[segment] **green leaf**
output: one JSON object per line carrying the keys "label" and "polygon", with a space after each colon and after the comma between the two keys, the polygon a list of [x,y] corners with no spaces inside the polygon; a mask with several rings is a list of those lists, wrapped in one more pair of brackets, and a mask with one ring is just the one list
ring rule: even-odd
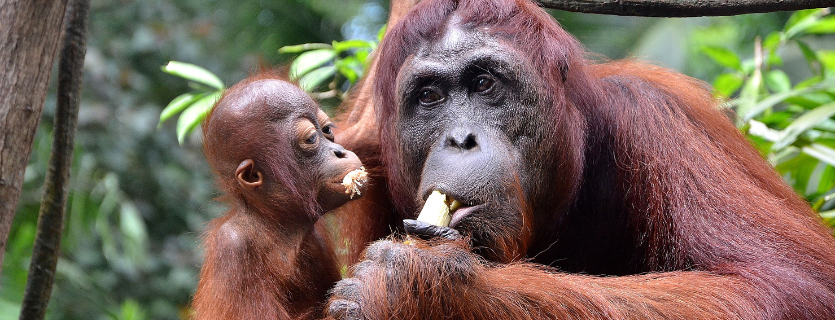
{"label": "green leaf", "polygon": [[334,50],[338,53],[344,52],[344,51],[352,49],[368,49],[373,47],[375,43],[368,41],[356,39],[349,40],[338,42],[334,42],[333,45]]}
{"label": "green leaf", "polygon": [[822,50],[817,52],[818,59],[825,70],[830,71],[835,71],[835,51],[827,50]]}
{"label": "green leaf", "polygon": [[762,122],[754,120],[749,120],[749,127],[747,133],[754,136],[760,137],[767,141],[772,142],[777,141],[780,137],[780,131],[772,129]]}
{"label": "green leaf", "polygon": [[121,204],[120,217],[120,227],[122,234],[140,243],[144,243],[147,238],[147,233],[145,224],[137,207],[132,202],[125,202]]}
{"label": "green leaf", "polygon": [[791,83],[789,78],[787,74],[780,70],[773,70],[768,72],[767,72],[764,78],[767,87],[774,92],[788,92],[791,88]]}
{"label": "green leaf", "polygon": [[789,171],[798,167],[802,167],[804,161],[809,162],[810,157],[806,156],[801,156],[800,157],[801,153],[800,149],[791,146],[773,154],[773,164],[776,170],[781,173],[785,173]]}
{"label": "green leaf", "polygon": [[833,101],[833,97],[832,97],[824,92],[818,91],[814,91],[798,96],[790,98],[785,100],[785,102],[797,105],[810,110],[818,107],[822,105]]}
{"label": "green leaf", "polygon": [[[795,89],[805,88],[810,87],[819,87],[821,84],[825,79],[819,75],[817,75],[810,78],[803,80],[799,82],[795,85]],[[835,82],[831,84],[835,85]]]}
{"label": "green leaf", "polygon": [[[346,78],[352,84],[356,82],[359,77],[358,72],[354,69],[349,61],[345,60],[341,60],[335,64],[340,74]],[[354,58],[354,63],[358,63]]]}
{"label": "green leaf", "polygon": [[783,65],[783,61],[781,56],[777,54],[768,54],[766,55],[765,64],[770,67],[773,66],[781,66]]}
{"label": "green leaf", "polygon": [[732,51],[725,48],[708,46],[701,49],[706,54],[716,62],[726,67],[737,70],[742,70],[741,65],[740,58]]}
{"label": "green leaf", "polygon": [[790,150],[791,153],[795,155],[784,162],[777,165],[775,169],[783,174],[784,179],[791,184],[794,189],[800,194],[805,194],[806,191],[813,177],[815,169],[820,163],[820,161],[802,152],[797,148],[790,146],[784,150]]}
{"label": "green leaf", "polygon": [[835,210],[827,210],[829,211],[821,212],[819,213],[821,217],[830,228],[835,226]]}
{"label": "green leaf", "polygon": [[370,61],[368,57],[370,54],[370,52],[363,51],[359,51],[356,55],[356,59],[362,63],[363,69],[364,70],[367,68]]}
{"label": "green leaf", "polygon": [[297,53],[311,50],[320,49],[334,49],[331,45],[323,43],[309,43],[305,44],[295,45],[290,46],[286,46],[279,48],[278,53]]}
{"label": "green leaf", "polygon": [[789,18],[786,23],[784,27],[784,31],[788,30],[799,22],[810,15],[812,15],[818,9],[811,9],[807,10],[800,10],[793,13]]}
{"label": "green leaf", "polygon": [[835,132],[835,120],[829,119],[827,119],[814,128],[816,129],[831,132]]}
{"label": "green leaf", "polygon": [[206,95],[206,93],[201,93],[197,94],[193,93],[185,93],[173,99],[163,110],[160,115],[159,123],[158,124],[158,128],[161,127],[162,123],[174,115],[179,113],[195,101]]}
{"label": "green leaf", "polygon": [[806,60],[813,72],[815,71],[815,64],[818,60],[817,54],[804,42],[799,40],[795,40],[795,44],[796,43],[806,59]]}
{"label": "green leaf", "polygon": [[309,73],[302,77],[299,81],[299,87],[305,91],[310,92],[321,84],[325,82],[334,76],[336,72],[336,66],[324,66]]}
{"label": "green leaf", "polygon": [[[792,170],[796,170],[798,168],[811,166],[818,161],[807,155],[802,153],[800,149],[791,146],[781,151],[774,154],[775,161],[774,167],[776,171],[785,177],[786,173],[790,173]],[[786,179],[788,183],[793,183],[793,182]]]}
{"label": "green leaf", "polygon": [[364,71],[364,66],[357,57],[347,57],[335,63],[340,73],[348,79],[351,83],[355,83],[357,81]]}
{"label": "green leaf", "polygon": [[830,148],[824,145],[817,143],[812,143],[811,145],[803,147],[802,150],[805,153],[815,158],[832,166],[835,166],[835,149]]}
{"label": "green leaf", "polygon": [[760,121],[772,127],[778,127],[783,128],[795,118],[798,113],[803,111],[794,112],[783,110],[781,111],[775,111],[761,117],[758,117],[756,120]]}
{"label": "green leaf", "polygon": [[317,50],[309,51],[302,54],[292,62],[290,69],[290,79],[298,79],[315,69],[327,63],[332,62],[336,55],[333,49],[319,49]]}
{"label": "green leaf", "polygon": [[747,59],[741,62],[741,70],[743,74],[749,75],[757,68],[752,57],[751,59]]}
{"label": "green leaf", "polygon": [[132,299],[127,299],[122,303],[118,320],[144,320],[146,317],[145,311],[143,310],[141,305],[136,301]]}
{"label": "green leaf", "polygon": [[812,24],[806,31],[807,33],[820,34],[824,34],[835,33],[835,16],[828,16]]}
{"label": "green leaf", "polygon": [[835,103],[828,103],[805,113],[796,119],[782,131],[780,139],[772,145],[772,150],[779,150],[795,142],[800,135],[825,120],[835,115]]}
{"label": "green leaf", "polygon": [[742,88],[738,99],[739,103],[739,107],[737,108],[737,112],[740,116],[741,123],[743,123],[764,111],[766,109],[771,107],[769,105],[760,109],[761,103],[758,103],[758,99],[762,82],[762,75],[759,69],[755,69],[752,75]]}
{"label": "green leaf", "polygon": [[785,30],[786,38],[790,39],[797,35],[804,33],[807,29],[816,24],[819,19],[827,13],[824,9],[812,9],[808,10],[797,11],[791,16],[784,29]]}
{"label": "green leaf", "polygon": [[[831,102],[827,95],[818,93],[810,93],[810,94],[792,97],[785,99],[783,102],[799,106],[805,109],[812,109],[816,108],[824,103]],[[828,101],[821,101],[820,98],[826,98]]]}
{"label": "green leaf", "polygon": [[815,167],[811,174],[805,190],[804,195],[808,196],[812,196],[820,194],[828,190],[832,180],[832,167],[823,162],[818,162]]}
{"label": "green leaf", "polygon": [[783,34],[780,32],[775,31],[771,33],[767,36],[763,42],[763,48],[769,51],[769,52],[773,52],[779,45],[783,40],[784,42]]}
{"label": "green leaf", "polygon": [[714,89],[718,92],[725,97],[729,97],[741,87],[743,83],[743,77],[739,74],[735,74],[728,73],[719,75],[714,81],[713,84]]}
{"label": "green leaf", "polygon": [[831,226],[835,225],[835,215],[835,210],[828,210],[830,211],[821,212],[819,213],[822,218],[827,221],[827,223]]}
{"label": "green leaf", "polygon": [[202,98],[196,101],[181,114],[178,120],[176,131],[177,133],[178,142],[182,144],[189,133],[198,125],[203,121],[218,99],[221,95],[223,91],[217,91]]}
{"label": "green leaf", "polygon": [[747,102],[741,96],[739,100],[740,107],[738,109],[738,113],[743,121],[747,121],[758,115],[764,111],[789,98],[801,95],[819,89],[816,87],[807,87],[809,88],[796,89],[771,95],[761,101],[755,103],[751,106],[746,106],[742,104]]}
{"label": "green leaf", "polygon": [[382,40],[384,36],[387,29],[387,24],[384,24],[379,30],[377,34],[377,43],[382,42]]}
{"label": "green leaf", "polygon": [[216,89],[220,90],[224,88],[223,82],[215,75],[209,71],[201,67],[191,64],[175,61],[170,61],[167,65],[162,67],[163,71],[170,74],[209,86]]}

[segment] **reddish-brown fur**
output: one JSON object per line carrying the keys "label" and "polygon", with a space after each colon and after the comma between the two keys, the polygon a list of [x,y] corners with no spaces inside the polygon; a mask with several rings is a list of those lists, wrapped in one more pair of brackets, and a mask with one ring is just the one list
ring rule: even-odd
{"label": "reddish-brown fur", "polygon": [[[826,319],[835,315],[835,241],[807,204],[792,191],[717,108],[705,84],[672,71],[631,60],[598,64],[588,60],[580,44],[537,6],[522,0],[439,0],[422,2],[385,36],[373,74],[374,94],[359,97],[343,122],[340,144],[357,152],[376,182],[364,198],[343,208],[342,232],[351,245],[348,260],[356,262],[365,246],[399,228],[402,218],[415,218],[415,196],[404,189],[394,137],[396,76],[404,60],[426,41],[441,35],[452,12],[471,28],[486,28],[513,45],[541,76],[530,84],[545,87],[554,105],[550,117],[555,125],[548,140],[541,143],[542,161],[558,161],[565,170],[542,180],[538,187],[550,201],[534,204],[533,240],[517,242],[528,263],[486,265],[458,246],[444,244],[434,247],[396,247],[403,274],[412,275],[408,283],[386,283],[386,269],[363,268],[362,315],[370,319],[428,319],[446,317],[461,319],[642,319]],[[418,251],[429,250],[443,259],[430,259]]]}
{"label": "reddish-brown fur", "polygon": [[[196,294],[192,304],[195,320],[214,319],[319,319],[327,291],[339,278],[327,230],[320,224],[300,238],[287,239],[279,235],[288,230],[276,227],[277,222],[241,212],[242,208],[236,208],[211,222],[203,237],[205,257]],[[223,227],[227,220],[234,215],[248,215],[252,220],[241,228],[247,232],[243,234],[228,233]],[[228,241],[237,238],[247,240],[239,242]]]}
{"label": "reddish-brown fur", "polygon": [[[213,111],[204,124],[205,152],[230,208],[223,216],[211,221],[203,237],[205,257],[193,306],[196,320],[222,319],[310,319],[319,317],[327,291],[340,277],[328,232],[322,223],[316,220],[321,213],[316,202],[316,192],[307,181],[300,181],[298,164],[289,145],[277,143],[278,138],[268,135],[266,120],[255,121],[257,127],[243,134],[234,130],[246,126],[250,123],[209,126],[215,116]],[[234,174],[237,163],[246,158],[252,158],[256,164],[264,165],[265,175],[283,187],[281,193],[267,191],[266,200],[262,194],[245,190],[239,186]],[[274,74],[265,73],[247,79],[229,89],[218,104],[253,82],[271,79],[284,80]],[[261,119],[267,119],[267,114],[256,114]],[[227,140],[234,141],[235,145],[230,147]]]}

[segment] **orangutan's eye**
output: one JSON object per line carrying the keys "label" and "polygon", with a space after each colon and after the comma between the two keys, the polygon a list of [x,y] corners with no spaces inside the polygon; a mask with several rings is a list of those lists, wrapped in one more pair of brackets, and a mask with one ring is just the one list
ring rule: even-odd
{"label": "orangutan's eye", "polygon": [[333,131],[334,125],[330,124],[326,124],[328,125],[324,125],[321,130],[327,139],[333,142],[334,140],[334,133]]}
{"label": "orangutan's eye", "polygon": [[432,89],[426,88],[421,90],[419,94],[418,98],[421,104],[429,106],[438,103],[444,99],[444,98],[440,93]]}
{"label": "orangutan's eye", "polygon": [[494,86],[496,82],[494,78],[490,76],[486,75],[481,75],[475,79],[473,87],[473,91],[481,93],[486,93],[490,91]]}

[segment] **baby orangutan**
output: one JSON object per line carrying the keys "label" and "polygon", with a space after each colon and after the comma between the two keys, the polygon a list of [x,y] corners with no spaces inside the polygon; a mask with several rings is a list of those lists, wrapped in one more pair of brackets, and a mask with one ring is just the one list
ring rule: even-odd
{"label": "baby orangutan", "polygon": [[[328,118],[306,94],[294,85],[267,75],[247,79],[229,89],[216,105],[204,125],[205,154],[231,207],[225,215],[212,221],[204,235],[205,259],[193,305],[196,319],[304,319],[321,317],[327,291],[341,277],[327,232],[317,221],[324,213],[340,206],[358,194],[364,181],[364,171],[359,160],[356,155],[333,142],[332,124]],[[348,173],[358,178],[347,182],[349,190],[341,183]]]}

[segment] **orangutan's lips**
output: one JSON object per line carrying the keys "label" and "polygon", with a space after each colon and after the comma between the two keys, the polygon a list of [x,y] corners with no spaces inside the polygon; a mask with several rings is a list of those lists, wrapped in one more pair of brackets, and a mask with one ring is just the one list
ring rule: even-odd
{"label": "orangutan's lips", "polygon": [[449,228],[454,228],[464,219],[470,215],[483,209],[486,206],[483,204],[472,206],[467,206],[461,207],[451,213],[452,217],[449,224]]}

